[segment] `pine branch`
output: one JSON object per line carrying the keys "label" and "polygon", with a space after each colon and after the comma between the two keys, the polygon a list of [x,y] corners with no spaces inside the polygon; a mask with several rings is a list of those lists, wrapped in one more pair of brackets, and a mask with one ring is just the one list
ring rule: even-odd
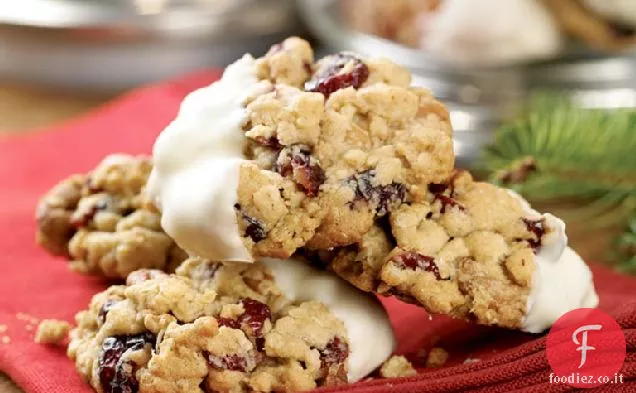
{"label": "pine branch", "polygon": [[484,150],[482,167],[490,176],[491,181],[519,192],[532,202],[576,202],[576,208],[564,213],[564,218],[571,222],[585,222],[587,228],[596,229],[617,225],[626,225],[628,229],[617,239],[614,256],[620,261],[619,269],[636,275],[636,113],[633,109],[615,110],[597,110],[580,108],[561,96],[550,94],[539,94],[533,98],[520,118],[503,126],[497,131],[494,144]]}
{"label": "pine branch", "polygon": [[483,163],[493,182],[515,189],[533,201],[559,201],[566,200],[595,201],[575,213],[582,221],[594,216],[597,226],[614,225],[625,220],[636,208],[636,113],[632,110],[594,110],[580,108],[559,96],[542,94],[533,99],[521,119],[503,126],[497,132],[494,144],[485,150]]}

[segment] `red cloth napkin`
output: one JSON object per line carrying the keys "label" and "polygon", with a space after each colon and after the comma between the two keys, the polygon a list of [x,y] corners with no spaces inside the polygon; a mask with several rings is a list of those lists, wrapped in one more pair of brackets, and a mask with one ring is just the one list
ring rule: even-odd
{"label": "red cloth napkin", "polygon": [[[39,196],[58,181],[70,174],[91,169],[107,154],[114,152],[149,153],[155,137],[174,116],[181,100],[188,92],[215,79],[219,73],[210,71],[135,91],[82,118],[36,134],[22,137],[0,137],[0,370],[8,374],[28,393],[88,393],[92,390],[80,379],[63,349],[35,344],[33,340],[37,319],[53,318],[71,321],[77,311],[86,307],[91,296],[106,287],[106,282],[68,272],[64,261],[51,257],[34,244],[34,208]],[[572,390],[567,385],[549,385],[550,370],[545,353],[545,336],[536,336],[493,328],[479,327],[437,316],[431,318],[419,308],[390,299],[382,299],[388,310],[399,341],[398,353],[407,354],[419,367],[424,363],[426,351],[433,346],[441,346],[449,351],[450,359],[445,367],[438,369],[420,369],[420,375],[396,380],[373,380],[346,387],[322,390],[325,392],[348,391],[353,393],[400,392],[450,392],[471,391],[494,392],[526,391],[539,392]],[[619,275],[601,267],[595,267],[594,271],[602,309],[611,313],[623,327],[627,338],[628,354],[623,370],[625,383],[621,385],[606,385],[597,391],[636,391],[631,381],[636,379],[636,280]],[[480,360],[463,364],[467,358]]]}

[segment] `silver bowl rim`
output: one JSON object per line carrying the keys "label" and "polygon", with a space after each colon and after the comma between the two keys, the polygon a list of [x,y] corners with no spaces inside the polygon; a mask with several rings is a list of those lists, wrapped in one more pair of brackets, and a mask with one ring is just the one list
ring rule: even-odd
{"label": "silver bowl rim", "polygon": [[559,56],[543,60],[496,67],[472,68],[459,68],[440,59],[421,49],[411,48],[384,38],[359,32],[338,21],[333,12],[334,3],[341,0],[297,0],[300,15],[312,30],[330,44],[342,45],[343,43],[364,54],[389,53],[392,59],[409,68],[427,71],[440,71],[446,74],[455,75],[459,77],[477,74],[491,74],[501,72],[517,71],[526,73],[547,68],[589,65],[601,63],[615,64],[636,61],[636,48],[618,55],[608,55],[593,50],[582,45],[572,44]]}

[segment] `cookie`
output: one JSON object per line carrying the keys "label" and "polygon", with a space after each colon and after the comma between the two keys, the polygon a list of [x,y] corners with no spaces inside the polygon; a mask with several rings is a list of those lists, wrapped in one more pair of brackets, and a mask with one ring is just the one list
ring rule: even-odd
{"label": "cookie", "polygon": [[172,269],[185,259],[185,255],[163,231],[160,226],[160,215],[145,202],[142,192],[152,167],[149,158],[118,154],[107,156],[91,173],[74,175],[59,183],[42,197],[36,209],[37,232],[36,241],[51,254],[68,257],[71,269],[83,273],[104,276],[110,278],[125,278],[130,272],[142,268]]}
{"label": "cookie", "polygon": [[590,0],[542,0],[551,11],[555,19],[563,30],[574,37],[579,39],[593,48],[609,52],[615,52],[624,51],[636,45],[636,31],[632,17],[630,18],[629,13],[619,10],[612,10],[618,5],[607,2],[601,2]]}
{"label": "cookie", "polygon": [[395,343],[388,319],[377,301],[352,288],[337,278],[316,270],[301,262],[294,263],[297,269],[280,268],[289,265],[286,261],[266,260],[252,264],[234,263],[221,264],[200,259],[188,259],[172,274],[147,269],[134,272],[128,276],[126,285],[113,286],[94,297],[88,310],[80,312],[76,317],[77,327],[71,332],[68,353],[82,376],[99,392],[289,392],[310,390],[322,386],[331,386],[359,380],[379,366],[390,356]]}
{"label": "cookie", "polygon": [[344,16],[349,25],[356,30],[381,37],[412,47],[419,47],[421,38],[417,26],[418,19],[437,11],[442,4],[442,0],[394,0],[390,1],[380,0],[345,0],[339,2]]}
{"label": "cookie", "polygon": [[[562,314],[576,308],[597,306],[598,298],[594,290],[591,273],[583,261],[567,245],[563,222],[554,216],[536,212],[517,194],[490,184],[477,182],[466,171],[456,171],[448,182],[429,186],[428,195],[422,199],[399,207],[391,212],[388,223],[377,225],[357,244],[336,250],[322,259],[332,271],[361,289],[419,304],[432,313],[445,314],[487,325],[494,325],[538,333],[551,326]],[[565,276],[570,277],[566,284],[560,279]]]}
{"label": "cookie", "polygon": [[401,206],[426,194],[428,184],[441,182],[448,178],[453,168],[452,132],[447,109],[426,90],[410,86],[411,76],[407,70],[385,59],[364,59],[352,53],[339,53],[315,61],[310,44],[298,38],[291,38],[272,48],[263,58],[255,59],[248,55],[228,67],[220,81],[190,94],[184,101],[177,117],[158,137],[153,150],[154,167],[148,185],[148,194],[163,213],[162,226],[181,247],[193,255],[221,261],[250,261],[259,257],[287,258],[303,247],[322,250],[358,243],[377,221]]}

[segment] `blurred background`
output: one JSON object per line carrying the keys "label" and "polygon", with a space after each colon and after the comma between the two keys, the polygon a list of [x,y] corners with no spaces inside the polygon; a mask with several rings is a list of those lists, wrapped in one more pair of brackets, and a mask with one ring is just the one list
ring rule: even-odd
{"label": "blurred background", "polygon": [[332,51],[351,50],[363,55],[388,57],[414,71],[414,83],[428,88],[451,109],[458,163],[475,171],[480,177],[517,189],[544,210],[551,210],[567,218],[573,244],[586,258],[615,264],[625,271],[636,271],[636,128],[636,0],[52,0],[0,1],[0,134],[26,134],[85,112],[134,87],[206,68],[223,67],[247,51],[259,56],[273,44],[292,34],[310,38],[317,48],[317,58]]}

